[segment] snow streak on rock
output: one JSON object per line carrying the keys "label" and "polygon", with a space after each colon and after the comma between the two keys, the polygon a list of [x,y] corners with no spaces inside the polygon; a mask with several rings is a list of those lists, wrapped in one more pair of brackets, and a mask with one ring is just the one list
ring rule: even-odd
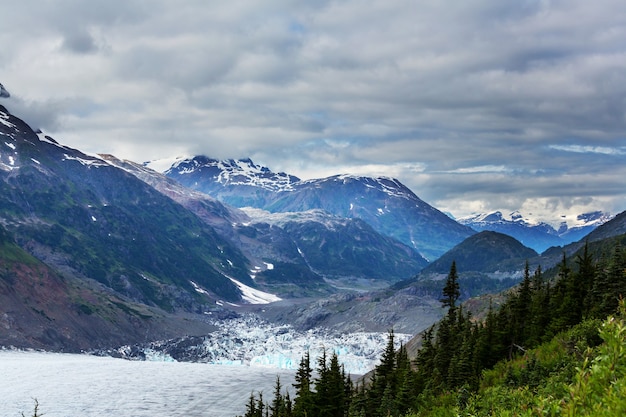
{"label": "snow streak on rock", "polygon": [[241,290],[243,300],[251,304],[266,304],[278,301],[282,300],[278,296],[255,289],[244,284],[232,278],[228,278]]}

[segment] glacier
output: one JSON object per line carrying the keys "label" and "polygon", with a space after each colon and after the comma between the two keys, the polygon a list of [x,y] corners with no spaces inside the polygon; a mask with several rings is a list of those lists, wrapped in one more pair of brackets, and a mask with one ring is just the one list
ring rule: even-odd
{"label": "glacier", "polygon": [[[324,350],[328,355],[336,353],[347,374],[362,375],[370,371],[377,365],[388,342],[388,334],[371,332],[338,333],[329,329],[321,328],[300,331],[287,324],[278,324],[267,322],[257,315],[250,313],[235,318],[209,321],[219,329],[212,333],[201,337],[186,337],[131,346],[123,346],[116,349],[95,352],[100,355],[112,356],[135,360],[148,360],[156,358],[166,361],[180,361],[236,365],[247,367],[263,367],[284,370],[295,370],[306,351],[313,359],[321,356]],[[394,333],[394,341],[397,348],[411,338],[411,334]]]}
{"label": "glacier", "polygon": [[293,395],[294,371],[262,367],[250,367],[159,361],[130,361],[112,358],[77,354],[66,354],[25,351],[0,350],[0,408],[3,416],[31,415],[35,398],[39,404],[39,412],[48,417],[65,417],[70,416],[93,417],[125,416],[142,417],[162,416],[175,417],[183,416],[232,417],[244,414],[247,400],[252,392],[256,395],[261,391],[266,398],[271,398],[276,377],[280,377],[281,383]]}
{"label": "glacier", "polygon": [[[155,342],[142,346],[124,346],[114,351],[100,352],[96,355],[7,350],[0,350],[0,409],[5,416],[30,415],[34,406],[34,398],[39,402],[39,411],[49,417],[81,416],[86,417],[101,417],[114,415],[139,417],[159,415],[175,417],[182,416],[233,417],[244,414],[249,395],[262,393],[265,398],[272,397],[277,376],[292,398],[295,394],[293,383],[296,370],[304,353],[308,350],[312,358],[317,359],[323,351],[336,353],[346,372],[354,377],[366,373],[378,364],[388,340],[387,333],[351,333],[337,334],[328,329],[318,328],[306,331],[297,331],[292,326],[270,323],[254,314],[244,314],[237,318],[213,321],[220,329],[203,337],[184,340],[178,345],[176,340]],[[186,362],[174,357],[190,346],[189,341],[199,341]],[[407,341],[411,335],[395,333],[396,346]]]}

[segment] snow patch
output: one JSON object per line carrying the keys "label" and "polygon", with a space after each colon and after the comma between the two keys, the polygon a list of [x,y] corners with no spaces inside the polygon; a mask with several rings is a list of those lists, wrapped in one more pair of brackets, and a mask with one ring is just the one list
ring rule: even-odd
{"label": "snow patch", "polygon": [[[209,293],[198,285],[193,281],[189,280],[191,281],[189,281],[194,288],[195,291],[199,293],[209,295]],[[219,303],[218,305],[220,305]]]}
{"label": "snow patch", "polygon": [[190,156],[178,156],[176,157],[166,158],[149,161],[143,163],[143,166],[147,167],[157,172],[162,173],[166,171],[174,165],[181,161],[183,161],[190,158]]}
{"label": "snow patch", "polygon": [[77,157],[71,156],[67,154],[64,154],[64,158],[63,161],[71,160],[76,161],[86,166],[94,166],[98,167],[103,166],[110,166],[103,160],[95,158],[93,159],[88,159]]}
{"label": "snow patch", "polygon": [[7,146],[12,149],[15,150],[16,148],[15,144],[7,142],[4,142],[6,146]]}
{"label": "snow patch", "polygon": [[230,280],[239,288],[242,293],[242,298],[250,304],[267,304],[282,300],[278,296],[255,289],[244,284],[234,279],[229,277]]}
{"label": "snow patch", "polygon": [[10,128],[16,128],[16,125],[8,121],[9,116],[4,113],[0,113],[0,124],[2,124]]}

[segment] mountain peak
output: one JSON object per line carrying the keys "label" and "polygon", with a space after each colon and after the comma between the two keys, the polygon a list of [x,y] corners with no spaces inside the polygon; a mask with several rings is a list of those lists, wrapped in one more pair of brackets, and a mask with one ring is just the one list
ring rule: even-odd
{"label": "mountain peak", "polygon": [[292,189],[292,185],[301,181],[298,177],[281,172],[277,173],[272,172],[269,168],[254,163],[250,158],[221,160],[214,159],[203,155],[192,157],[180,160],[174,163],[171,168],[165,171],[165,174],[172,177],[186,175],[194,178],[201,177],[204,179],[209,178],[223,186],[230,186],[235,185],[242,186],[251,186],[260,188],[271,191],[283,191]]}
{"label": "mountain peak", "polygon": [[475,271],[494,272],[500,270],[506,265],[514,270],[521,270],[524,260],[538,256],[536,252],[509,235],[493,231],[483,231],[469,237],[432,263],[423,271],[427,274],[436,273],[444,273],[448,271],[452,262],[455,261],[459,270],[464,272]]}
{"label": "mountain peak", "polygon": [[9,98],[10,96],[10,94],[0,82],[0,97],[3,98]]}

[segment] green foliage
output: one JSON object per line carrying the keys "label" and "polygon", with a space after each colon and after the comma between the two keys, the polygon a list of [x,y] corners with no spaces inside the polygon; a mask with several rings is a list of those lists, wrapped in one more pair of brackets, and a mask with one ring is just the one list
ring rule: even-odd
{"label": "green foliage", "polygon": [[344,417],[350,408],[352,395],[352,384],[349,377],[344,373],[343,368],[339,363],[337,354],[333,353],[329,359],[324,351],[318,359],[317,376],[313,381],[310,360],[308,353],[303,357],[296,375],[296,381],[293,385],[296,389],[296,397],[292,403],[288,392],[282,394],[282,385],[277,377],[274,392],[274,396],[270,404],[265,403],[260,392],[258,399],[251,393],[246,409],[246,414],[242,417],[297,417],[302,416],[307,417],[311,416],[326,417]]}
{"label": "green foliage", "polygon": [[[626,289],[626,252],[617,244],[609,258],[593,255],[588,245],[575,256],[575,269],[565,256],[558,267],[557,282],[546,281],[540,267],[532,275],[527,262],[522,283],[509,292],[497,312],[491,304],[484,321],[478,323],[456,303],[460,293],[456,268],[453,262],[444,287],[442,302],[449,310],[439,323],[424,332],[420,349],[414,362],[410,363],[404,347],[394,350],[394,333],[390,332],[388,345],[367,386],[363,383],[354,390],[340,374],[335,355],[329,363],[325,354],[319,359],[314,391],[307,388],[311,386],[308,356],[303,359],[297,377],[294,415],[309,416],[391,417],[396,416],[605,416],[626,415],[626,304],[618,301]],[[602,316],[605,310],[619,305],[621,314],[619,318]]]}
{"label": "green foliage", "polygon": [[458,281],[458,276],[456,266],[456,262],[452,261],[449,274],[448,274],[445,285],[443,289],[443,298],[440,300],[443,306],[444,307],[448,307],[450,312],[454,312],[455,306],[456,308],[456,303],[460,296],[460,289]]}

